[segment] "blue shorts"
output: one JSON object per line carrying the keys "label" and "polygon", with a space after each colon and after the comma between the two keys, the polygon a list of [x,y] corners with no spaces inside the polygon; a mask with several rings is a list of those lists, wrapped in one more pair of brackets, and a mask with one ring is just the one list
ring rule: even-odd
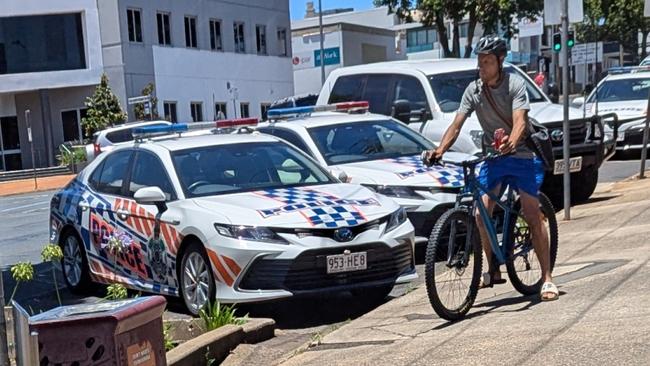
{"label": "blue shorts", "polygon": [[491,191],[505,180],[517,191],[522,191],[536,198],[544,178],[544,171],[542,161],[538,158],[518,158],[511,156],[505,156],[496,159],[487,161],[481,166],[478,178],[479,183],[484,187]]}

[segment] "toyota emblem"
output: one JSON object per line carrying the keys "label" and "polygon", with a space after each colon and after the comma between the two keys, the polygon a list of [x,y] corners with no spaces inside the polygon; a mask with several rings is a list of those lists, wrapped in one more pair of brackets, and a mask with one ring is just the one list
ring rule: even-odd
{"label": "toyota emblem", "polygon": [[551,139],[556,142],[558,142],[562,141],[563,137],[563,131],[559,129],[558,129],[551,131]]}
{"label": "toyota emblem", "polygon": [[353,234],[352,230],[348,228],[341,228],[334,231],[334,239],[340,242],[346,242],[352,240],[354,235]]}

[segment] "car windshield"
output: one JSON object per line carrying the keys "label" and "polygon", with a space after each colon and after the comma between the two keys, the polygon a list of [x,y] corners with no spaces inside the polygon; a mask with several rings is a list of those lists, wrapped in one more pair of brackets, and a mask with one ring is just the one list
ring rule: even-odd
{"label": "car windshield", "polygon": [[378,120],[380,121],[357,122],[310,128],[309,132],[328,165],[332,165],[399,157],[420,154],[423,150],[433,148],[434,144],[429,141],[403,124],[390,120]]}
{"label": "car windshield", "polygon": [[336,182],[322,168],[294,148],[282,142],[271,142],[267,143],[246,143],[223,145],[215,145],[178,151],[173,153],[172,157],[177,175],[185,194],[188,198],[241,192],[262,189],[297,186],[323,184]]}
{"label": "car windshield", "polygon": [[[428,78],[440,109],[445,113],[452,113],[458,110],[464,91],[470,83],[478,78],[478,69],[474,70],[468,70],[439,74],[429,75]],[[531,82],[512,66],[506,66],[504,70],[512,74],[516,74],[524,79],[530,103],[545,102],[547,101],[543,95]]]}
{"label": "car windshield", "polygon": [[[634,100],[647,100],[650,86],[650,78],[636,78],[632,79],[627,79],[609,80],[604,82],[598,87],[597,96],[599,102],[631,101]],[[594,102],[596,98],[596,94],[594,91],[589,98],[588,103]]]}

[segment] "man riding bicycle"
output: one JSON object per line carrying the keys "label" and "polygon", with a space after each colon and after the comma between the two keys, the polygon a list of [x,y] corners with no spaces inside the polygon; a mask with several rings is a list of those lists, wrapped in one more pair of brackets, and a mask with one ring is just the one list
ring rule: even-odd
{"label": "man riding bicycle", "polygon": [[[538,192],[543,180],[544,174],[542,163],[532,150],[526,146],[525,140],[531,128],[527,115],[529,105],[525,81],[518,76],[503,71],[503,64],[507,51],[506,41],[499,37],[493,35],[480,38],[475,50],[478,57],[479,79],[471,83],[464,92],[461,103],[454,120],[445,133],[438,148],[427,152],[426,158],[430,161],[437,161],[455,142],[466,119],[474,110],[484,133],[484,142],[496,149],[503,156],[497,159],[488,161],[481,168],[478,179],[481,185],[497,196],[503,181],[508,177],[512,187],[518,191],[524,217],[531,232],[534,249],[540,264],[543,280],[540,296],[542,301],[555,300],[560,296],[558,290],[552,281],[548,235],[544,227],[543,216],[539,205]],[[486,229],[477,210],[476,217],[482,246],[486,256],[489,268],[487,273],[483,274],[482,287],[491,287],[495,284],[505,283],[498,266],[493,259],[493,255]],[[495,203],[486,193],[481,198],[491,216]],[[503,133],[500,141],[493,141],[496,130]]]}

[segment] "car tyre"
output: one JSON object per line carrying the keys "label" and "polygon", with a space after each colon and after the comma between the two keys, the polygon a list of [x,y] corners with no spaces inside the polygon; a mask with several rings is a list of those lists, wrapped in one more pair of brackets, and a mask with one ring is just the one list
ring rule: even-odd
{"label": "car tyre", "polygon": [[88,261],[85,249],[79,236],[74,231],[70,230],[63,234],[60,241],[61,249],[63,253],[63,257],[61,260],[61,266],[65,283],[71,292],[77,294],[81,294],[89,291],[92,283],[90,277]]}
{"label": "car tyre", "polygon": [[191,315],[198,316],[200,311],[207,302],[215,300],[216,294],[216,286],[209,259],[204,247],[199,242],[193,242],[184,253],[179,271],[179,279],[180,295],[187,310]]}

